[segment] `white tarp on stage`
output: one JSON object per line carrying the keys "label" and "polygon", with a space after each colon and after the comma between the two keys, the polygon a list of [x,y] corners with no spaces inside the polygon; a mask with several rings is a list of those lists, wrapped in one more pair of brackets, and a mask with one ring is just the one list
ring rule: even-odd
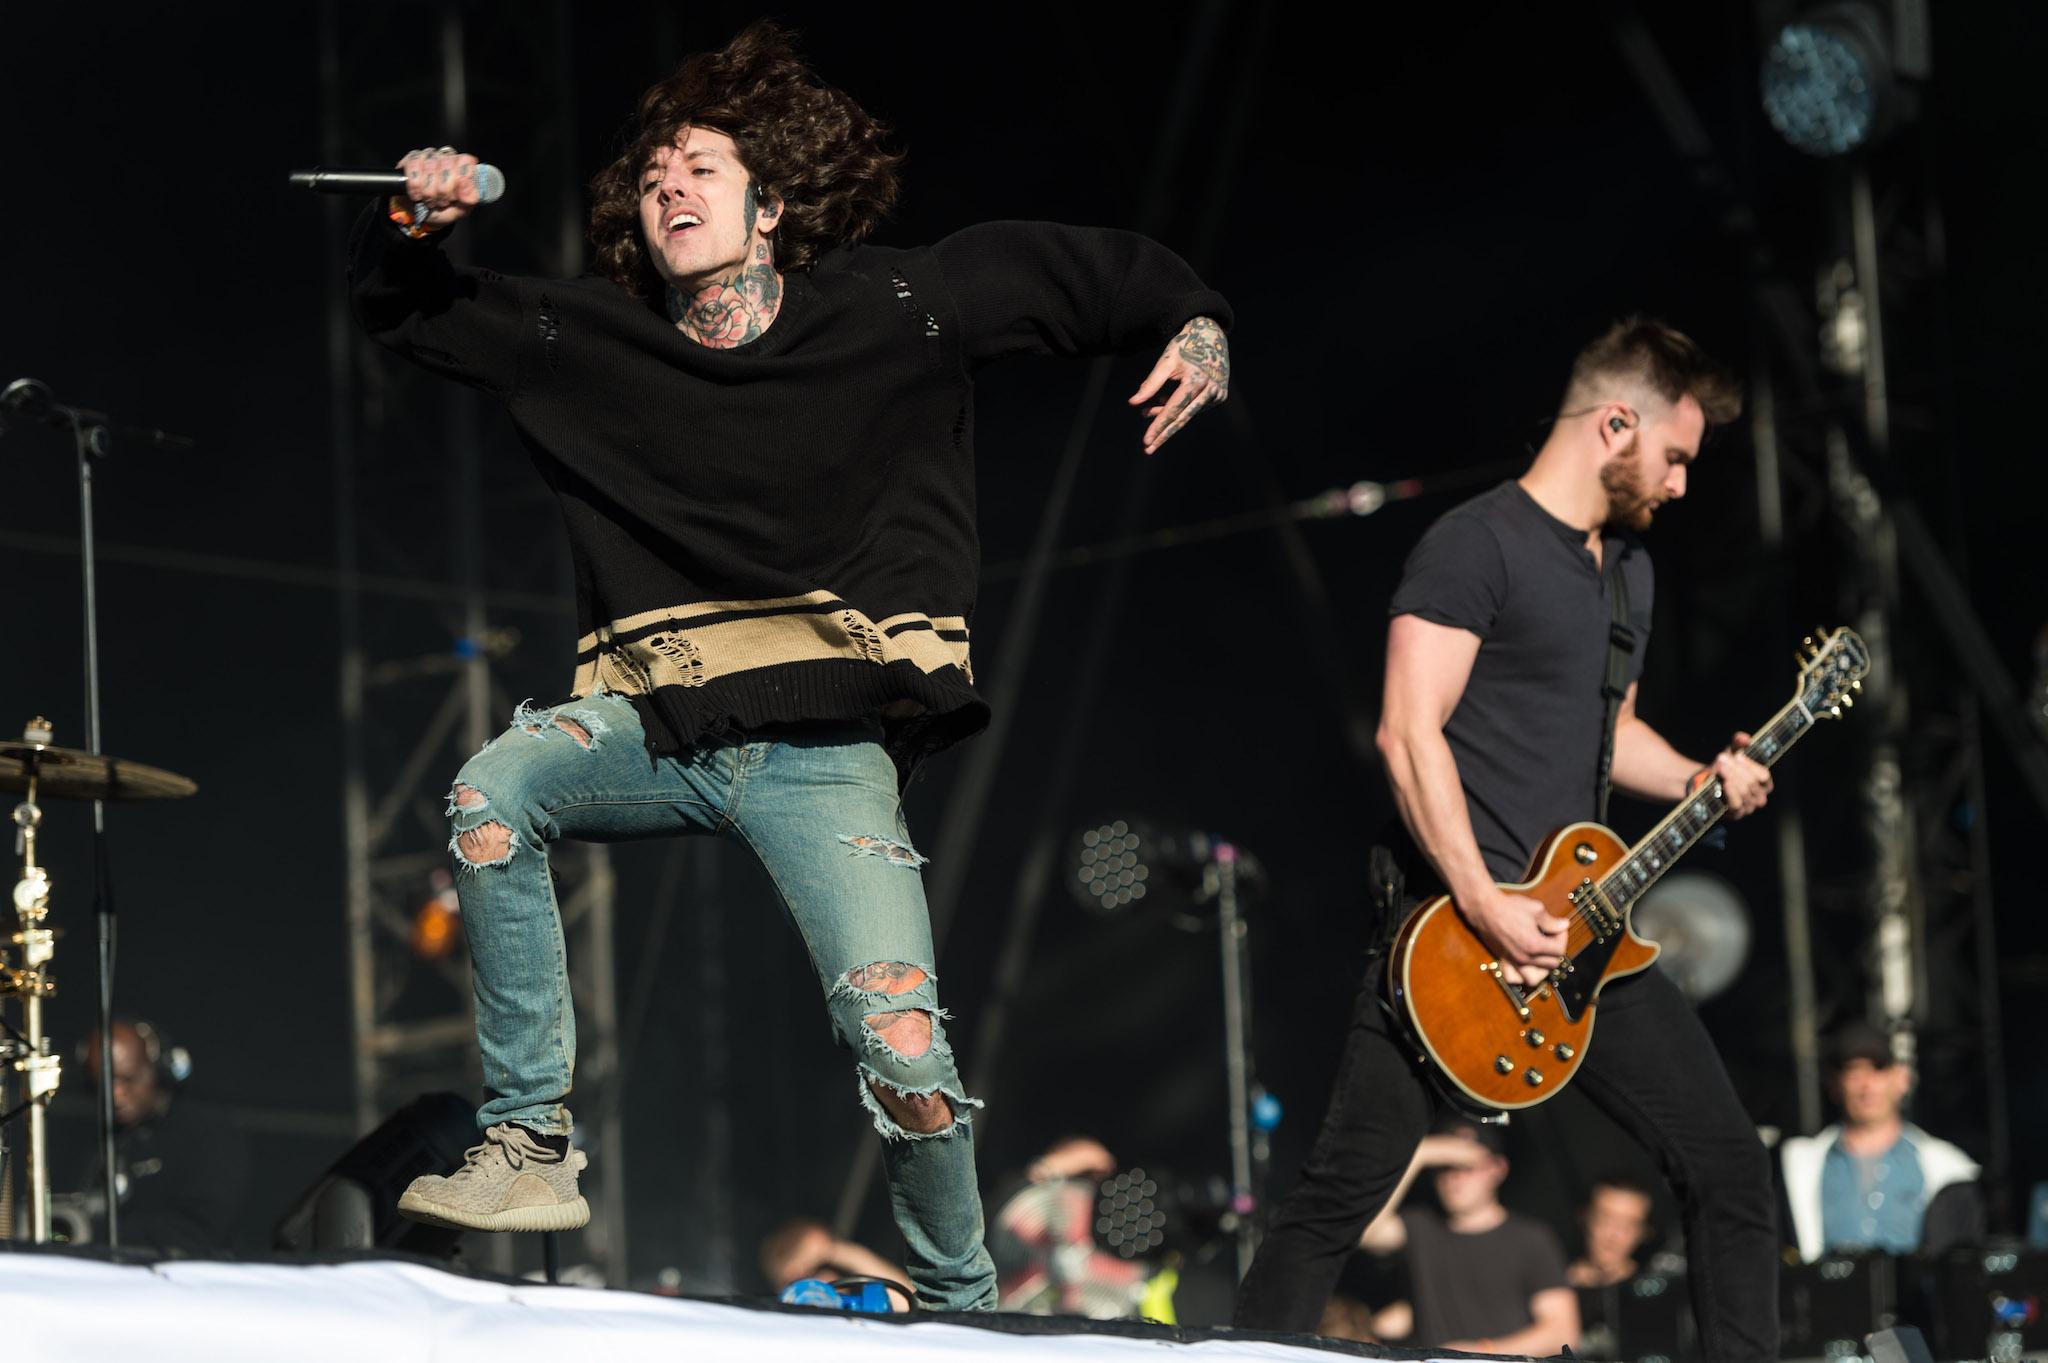
{"label": "white tarp on stage", "polygon": [[1236,1340],[1192,1343],[1086,1334],[1011,1334],[933,1321],[901,1325],[850,1314],[778,1312],[628,1292],[527,1285],[467,1277],[408,1262],[374,1261],[312,1266],[182,1261],[139,1267],[57,1255],[0,1253],[0,1353],[36,1363],[184,1363],[627,1363],[733,1359],[748,1362],[938,1363],[942,1360],[1083,1363],[1226,1363],[1229,1359],[1330,1363],[1343,1355],[1317,1349]]}

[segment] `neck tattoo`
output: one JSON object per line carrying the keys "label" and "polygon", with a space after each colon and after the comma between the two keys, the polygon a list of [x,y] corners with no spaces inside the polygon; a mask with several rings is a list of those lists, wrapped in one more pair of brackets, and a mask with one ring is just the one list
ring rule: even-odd
{"label": "neck tattoo", "polygon": [[[672,285],[667,292],[667,312],[673,323],[690,339],[710,348],[731,349],[759,338],[776,319],[782,296],[782,284],[769,243],[754,239],[747,263],[728,276],[705,283],[688,293]],[[748,185],[744,201],[744,234],[752,241],[758,208],[752,185]]]}

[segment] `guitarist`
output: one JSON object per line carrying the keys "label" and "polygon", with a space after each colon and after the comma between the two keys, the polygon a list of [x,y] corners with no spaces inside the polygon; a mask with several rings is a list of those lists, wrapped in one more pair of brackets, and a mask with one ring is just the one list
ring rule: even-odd
{"label": "guitarist", "polygon": [[[1567,923],[1497,884],[1523,880],[1536,847],[1553,828],[1600,814],[1606,723],[1614,713],[1611,784],[1636,797],[1674,802],[1703,780],[1718,779],[1735,818],[1761,807],[1772,784],[1766,768],[1742,754],[1744,733],[1708,765],[1680,754],[1636,714],[1636,688],[1651,622],[1652,569],[1638,537],[1661,505],[1682,497],[1705,431],[1740,414],[1735,380],[1679,331],[1635,317],[1617,324],[1578,355],[1551,433],[1526,473],[1451,510],[1432,526],[1411,556],[1392,601],[1379,746],[1411,848],[1403,909],[1446,889],[1473,930],[1521,982],[1536,986],[1561,959]],[[1777,1230],[1768,1159],[1707,1035],[1676,986],[1656,967],[1609,985],[1600,998],[1601,1027],[1575,1082],[1656,1157],[1680,1197],[1702,1353],[1713,1362],[1775,1358]],[[1381,1005],[1382,962],[1369,965],[1326,1118],[1299,1183],[1281,1206],[1238,1296],[1240,1328],[1313,1330],[1345,1257],[1393,1192],[1433,1120],[1437,1089]],[[1609,710],[1610,629],[1626,617],[1625,687]]]}

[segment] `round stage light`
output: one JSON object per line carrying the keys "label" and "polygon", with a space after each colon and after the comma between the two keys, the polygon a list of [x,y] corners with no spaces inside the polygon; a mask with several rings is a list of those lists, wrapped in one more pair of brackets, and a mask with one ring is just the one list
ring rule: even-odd
{"label": "round stage light", "polygon": [[1710,873],[1687,871],[1668,875],[1643,896],[1630,915],[1632,928],[1661,947],[1660,965],[1695,1005],[1720,993],[1738,979],[1749,955],[1752,936],[1751,915],[1743,898],[1728,882]]}
{"label": "round stage light", "polygon": [[1771,125],[1796,149],[1817,157],[1846,155],[1871,142],[1878,132],[1893,81],[1882,27],[1864,5],[1846,4],[1820,8],[1782,27],[1763,58],[1762,103]]}

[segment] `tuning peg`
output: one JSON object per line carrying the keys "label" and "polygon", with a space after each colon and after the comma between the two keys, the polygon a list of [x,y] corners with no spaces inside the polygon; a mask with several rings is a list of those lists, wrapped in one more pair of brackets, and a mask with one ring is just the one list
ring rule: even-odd
{"label": "tuning peg", "polygon": [[1850,685],[1853,692],[1860,693],[1862,689],[1862,685],[1860,679],[1851,681]]}
{"label": "tuning peg", "polygon": [[1814,638],[1810,635],[1802,638],[1801,648],[1806,649],[1812,649],[1814,645]]}
{"label": "tuning peg", "polygon": [[1854,703],[1854,698],[1851,696],[1845,696],[1840,699],[1840,706],[1843,708],[1852,708]]}
{"label": "tuning peg", "polygon": [[1842,717],[1842,707],[1838,705],[1829,708],[1827,712],[1830,718],[1839,719]]}

